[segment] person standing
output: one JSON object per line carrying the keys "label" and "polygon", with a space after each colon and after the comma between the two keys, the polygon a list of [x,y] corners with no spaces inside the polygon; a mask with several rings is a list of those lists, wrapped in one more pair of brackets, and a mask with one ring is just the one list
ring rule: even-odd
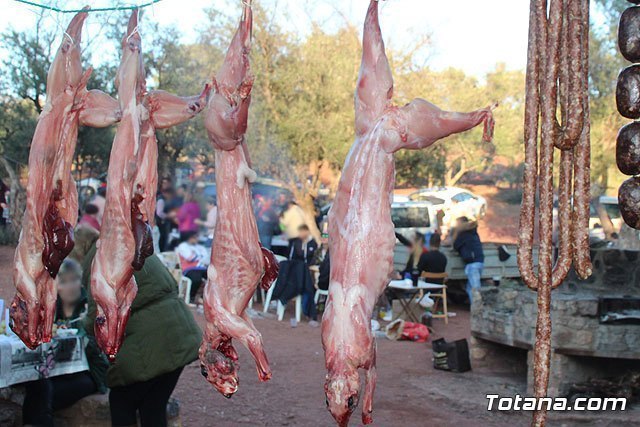
{"label": "person standing", "polygon": [[416,232],[410,246],[411,250],[405,269],[399,273],[398,278],[401,279],[412,279],[415,284],[423,271],[422,266],[423,256],[427,253],[424,246],[425,242],[425,237],[423,233]]}
{"label": "person standing", "polygon": [[[110,365],[107,374],[107,384],[110,389],[109,398],[112,425],[117,427],[138,425],[138,414],[141,427],[167,427],[166,406],[184,367],[197,359],[202,333],[185,303],[179,296],[177,284],[156,254],[147,258],[142,270],[133,273],[139,290],[132,304],[122,346],[114,363]],[[84,271],[83,284],[89,290],[91,264],[96,253],[95,244],[83,262]],[[93,299],[89,298],[88,312],[84,322],[86,330],[93,332],[96,315],[96,305]]]}
{"label": "person standing", "polygon": [[289,259],[292,265],[298,264],[303,268],[299,269],[302,273],[300,279],[302,283],[298,284],[301,291],[303,311],[305,315],[309,317],[312,326],[317,326],[317,315],[314,302],[315,287],[313,285],[313,281],[310,274],[309,266],[317,260],[316,255],[318,248],[318,244],[312,236],[309,227],[304,224],[298,227],[298,236],[290,241],[289,250]]}
{"label": "person standing", "polygon": [[456,222],[456,228],[453,235],[453,247],[460,255],[465,264],[465,272],[468,280],[466,288],[470,303],[472,303],[472,294],[474,289],[479,289],[481,285],[481,280],[484,263],[484,255],[481,241],[477,231],[477,223],[469,221],[468,217],[459,217]]}
{"label": "person standing", "polygon": [[300,227],[306,223],[304,212],[294,201],[289,201],[282,213],[280,220],[280,224],[288,240],[298,238]]}
{"label": "person standing", "polygon": [[264,248],[271,250],[273,236],[276,228],[278,225],[278,218],[274,209],[273,208],[273,199],[258,194],[254,199],[256,220],[260,242]]}
{"label": "person standing", "polygon": [[187,190],[184,194],[184,200],[177,212],[176,217],[178,224],[178,230],[180,233],[180,240],[184,242],[189,234],[190,236],[192,232],[199,232],[199,227],[196,221],[201,218],[201,213],[200,206],[195,199],[193,192]]}
{"label": "person standing", "polygon": [[99,213],[99,209],[95,204],[90,203],[85,206],[83,214],[78,222],[79,226],[90,228],[98,232],[100,231],[101,225],[100,219],[98,217]]}

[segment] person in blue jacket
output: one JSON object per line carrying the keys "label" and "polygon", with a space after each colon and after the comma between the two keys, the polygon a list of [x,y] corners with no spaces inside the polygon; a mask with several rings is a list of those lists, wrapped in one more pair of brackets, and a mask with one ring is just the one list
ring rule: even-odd
{"label": "person in blue jacket", "polygon": [[461,217],[456,220],[456,226],[454,231],[453,242],[454,249],[459,253],[465,264],[465,272],[468,280],[466,288],[470,303],[472,303],[472,297],[473,289],[479,289],[481,285],[481,278],[484,265],[484,255],[481,241],[477,231],[477,222],[472,222],[466,217]]}

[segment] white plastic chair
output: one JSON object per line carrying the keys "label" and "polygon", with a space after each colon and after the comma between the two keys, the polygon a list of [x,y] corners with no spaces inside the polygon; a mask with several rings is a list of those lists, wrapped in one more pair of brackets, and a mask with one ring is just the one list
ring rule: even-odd
{"label": "white plastic chair", "polygon": [[179,296],[184,298],[185,303],[188,304],[190,303],[190,294],[192,285],[192,281],[189,277],[181,276],[178,285],[178,294]]}
{"label": "white plastic chair", "polygon": [[326,290],[317,289],[314,296],[314,304],[318,304],[320,296],[323,295],[328,298],[329,292],[330,291]]}
{"label": "white plastic chair", "polygon": [[[254,300],[256,296],[256,295],[255,291],[250,300],[249,303],[248,307],[252,309],[253,307]],[[266,298],[266,294],[264,290],[262,289],[260,289],[261,296],[261,300],[264,302]]]}
{"label": "white plastic chair", "polygon": [[[302,306],[302,297],[303,296],[299,295],[294,298],[295,302],[295,317],[297,322],[300,322],[301,318]],[[263,313],[267,313],[271,302],[273,291],[275,287],[275,281],[274,281],[268,291],[264,300]],[[278,321],[282,321],[284,317],[286,306],[279,301],[278,300],[276,314],[277,312]]]}

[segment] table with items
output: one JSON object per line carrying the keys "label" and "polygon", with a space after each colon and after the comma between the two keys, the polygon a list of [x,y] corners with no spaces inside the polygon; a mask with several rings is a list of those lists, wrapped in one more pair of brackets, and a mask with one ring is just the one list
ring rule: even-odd
{"label": "table with items", "polygon": [[394,298],[398,300],[402,308],[401,314],[400,312],[397,318],[401,318],[404,315],[409,320],[420,324],[420,319],[417,318],[411,307],[415,304],[418,304],[425,292],[434,291],[441,291],[447,285],[430,283],[420,280],[414,285],[413,281],[409,279],[403,280],[394,280],[390,281],[388,288],[392,291]]}
{"label": "table with items", "polygon": [[12,334],[6,335],[0,335],[0,389],[14,385],[44,378],[48,378],[85,371],[89,369],[84,349],[87,343],[87,337],[79,335],[75,329],[58,330],[58,335],[53,338],[51,342],[43,344],[33,350],[27,348],[17,336]]}

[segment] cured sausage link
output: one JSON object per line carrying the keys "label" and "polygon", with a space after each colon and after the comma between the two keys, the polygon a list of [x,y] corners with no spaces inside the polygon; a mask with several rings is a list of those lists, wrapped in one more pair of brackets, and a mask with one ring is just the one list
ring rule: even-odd
{"label": "cured sausage link", "polygon": [[[580,277],[587,278],[592,270],[589,251],[588,232],[590,192],[590,159],[588,77],[588,36],[589,0],[552,0],[548,8],[547,0],[531,0],[528,59],[526,80],[525,129],[525,161],[518,255],[518,262],[524,284],[538,292],[538,314],[536,326],[536,344],[534,350],[534,392],[536,397],[546,397],[548,386],[551,349],[551,326],[550,307],[551,291],[563,282],[572,265]],[[558,214],[557,219],[559,254],[557,262],[553,264],[554,247],[553,240],[553,211],[554,191],[553,180],[554,148],[561,150],[558,190]],[[533,259],[533,245],[535,236],[536,192],[539,196],[539,226],[538,230],[539,250],[538,270],[536,275]],[[531,425],[544,426],[546,421],[546,410],[535,411]],[[558,108],[561,113],[561,121],[557,115]]]}

